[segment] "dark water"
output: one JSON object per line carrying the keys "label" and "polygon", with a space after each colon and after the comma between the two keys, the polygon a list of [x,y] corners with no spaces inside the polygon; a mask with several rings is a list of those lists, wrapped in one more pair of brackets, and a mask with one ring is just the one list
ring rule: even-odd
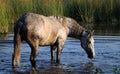
{"label": "dark water", "polygon": [[92,60],[88,59],[86,54],[84,50],[81,48],[79,40],[72,38],[68,38],[65,44],[64,49],[61,55],[61,61],[59,65],[54,63],[55,64],[51,64],[50,59],[50,50],[49,46],[45,47],[39,47],[39,54],[38,54],[36,62],[37,62],[37,67],[35,71],[35,69],[31,69],[31,65],[29,60],[30,54],[30,47],[24,42],[23,42],[21,50],[21,67],[14,70],[11,67],[11,60],[13,49],[13,43],[12,38],[13,40],[13,35],[11,34],[8,35],[3,37],[4,40],[0,40],[0,74],[120,74],[120,36],[95,36],[95,51],[96,55],[94,59]]}

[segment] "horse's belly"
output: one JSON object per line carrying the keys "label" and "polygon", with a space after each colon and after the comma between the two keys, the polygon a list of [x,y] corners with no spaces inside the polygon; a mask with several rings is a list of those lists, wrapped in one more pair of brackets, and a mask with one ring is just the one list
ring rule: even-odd
{"label": "horse's belly", "polygon": [[57,33],[50,32],[52,33],[48,34],[47,34],[41,38],[40,37],[39,44],[39,45],[44,46],[53,45],[56,41],[58,37]]}
{"label": "horse's belly", "polygon": [[47,40],[40,40],[39,43],[40,46],[46,46],[53,45],[56,41],[56,39],[51,39]]}

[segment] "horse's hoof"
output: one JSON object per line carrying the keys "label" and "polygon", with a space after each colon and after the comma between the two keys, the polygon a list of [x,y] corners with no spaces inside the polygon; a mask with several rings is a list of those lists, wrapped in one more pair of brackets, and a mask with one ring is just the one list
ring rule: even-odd
{"label": "horse's hoof", "polygon": [[59,64],[60,64],[60,60],[56,60],[56,63]]}

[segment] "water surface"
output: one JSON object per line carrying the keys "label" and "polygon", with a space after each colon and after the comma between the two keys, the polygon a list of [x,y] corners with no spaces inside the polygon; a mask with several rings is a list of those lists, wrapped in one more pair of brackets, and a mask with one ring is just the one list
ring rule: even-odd
{"label": "water surface", "polygon": [[87,58],[87,54],[85,52],[81,47],[80,45],[80,41],[76,39],[72,38],[68,38],[66,42],[63,50],[61,56],[61,60],[60,64],[51,64],[50,59],[51,59],[50,54],[50,50],[49,46],[45,47],[39,47],[39,54],[38,54],[36,62],[37,62],[37,67],[35,71],[35,69],[31,69],[31,65],[29,59],[31,50],[30,49],[30,48],[26,42],[23,42],[21,50],[21,67],[14,70],[11,67],[11,60],[13,49],[13,34],[9,34],[5,36],[1,39],[5,39],[4,40],[0,40],[0,74],[120,74],[120,36],[94,36],[95,40],[95,51],[96,55],[94,59],[91,60]]}

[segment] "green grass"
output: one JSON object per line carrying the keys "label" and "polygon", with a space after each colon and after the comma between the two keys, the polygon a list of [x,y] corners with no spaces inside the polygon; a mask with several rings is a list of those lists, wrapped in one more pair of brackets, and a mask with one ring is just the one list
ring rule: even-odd
{"label": "green grass", "polygon": [[[120,0],[0,0],[0,33],[5,33],[9,32],[9,27],[13,26],[15,21],[23,14],[27,12],[32,12],[37,13],[48,16],[51,15],[59,15],[71,17],[75,19],[79,22],[81,22],[85,23],[84,27],[97,29],[99,29],[95,27],[99,27],[100,30],[105,27],[110,26],[109,30],[110,28],[111,30],[114,26],[115,30],[117,27],[118,31],[120,27]],[[104,26],[102,25],[101,27],[101,24],[104,24]]]}

